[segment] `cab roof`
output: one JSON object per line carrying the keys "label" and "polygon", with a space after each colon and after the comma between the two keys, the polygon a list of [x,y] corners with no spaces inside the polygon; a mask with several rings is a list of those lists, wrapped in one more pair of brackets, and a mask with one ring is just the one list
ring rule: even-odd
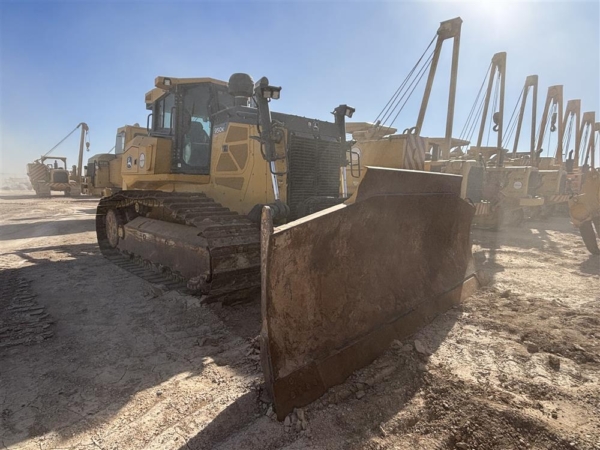
{"label": "cab roof", "polygon": [[145,96],[145,101],[147,108],[153,103],[164,95],[174,87],[181,85],[188,85],[206,83],[210,83],[222,86],[228,86],[228,83],[224,81],[208,77],[196,78],[177,78],[171,77],[159,76],[155,78],[155,88],[147,92]]}

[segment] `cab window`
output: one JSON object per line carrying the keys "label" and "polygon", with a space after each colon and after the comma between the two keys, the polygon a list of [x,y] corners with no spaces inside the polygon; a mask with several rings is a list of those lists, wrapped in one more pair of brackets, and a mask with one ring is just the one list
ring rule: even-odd
{"label": "cab window", "polygon": [[155,125],[154,130],[158,132],[163,133],[171,134],[174,121],[174,117],[173,117],[175,102],[174,94],[169,94],[157,102],[156,111]]}
{"label": "cab window", "polygon": [[123,153],[125,145],[125,132],[123,131],[119,133],[118,133],[116,137],[115,150],[115,154],[119,154]]}
{"label": "cab window", "polygon": [[182,158],[184,163],[192,170],[208,173],[210,165],[210,139],[212,126],[209,107],[211,99],[211,93],[209,84],[204,84],[187,89],[184,94],[183,101],[182,124]]}

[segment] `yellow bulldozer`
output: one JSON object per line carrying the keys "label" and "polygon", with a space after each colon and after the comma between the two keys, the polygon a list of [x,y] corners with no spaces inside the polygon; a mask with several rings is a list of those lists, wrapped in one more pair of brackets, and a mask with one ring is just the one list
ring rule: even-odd
{"label": "yellow bulldozer", "polygon": [[[82,161],[84,148],[89,149],[89,141],[86,139],[89,129],[87,124],[83,122],[78,125],[57,144],[37,160],[32,163],[27,164],[27,174],[31,184],[37,196],[42,197],[50,196],[52,191],[64,192],[64,196],[79,195],[81,192],[81,177]],[[67,161],[66,157],[58,156],[50,156],[50,154],[78,129],[81,129],[78,165],[71,168],[70,172],[67,166]]]}
{"label": "yellow bulldozer", "polygon": [[121,160],[126,143],[127,143],[137,136],[147,136],[148,132],[146,128],[141,127],[137,124],[133,125],[126,125],[117,129],[116,140],[113,154],[112,149],[107,153],[96,154],[89,158],[86,166],[84,166],[84,173],[81,190],[84,195],[99,196],[109,196],[122,189]]}
{"label": "yellow bulldozer", "polygon": [[460,197],[461,176],[368,167],[354,195],[340,195],[340,181],[351,151],[346,139],[345,121],[355,110],[343,104],[334,109],[334,122],[270,111],[270,101],[279,98],[281,89],[262,77],[256,84],[247,74],[233,74],[228,83],[210,78],[156,78],[155,88],[146,94],[149,135],[135,137],[126,144],[122,158],[123,190],[99,201],[96,220],[98,242],[103,255],[138,274],[141,269],[186,281],[187,288],[208,301],[230,302],[249,300],[260,293],[262,314],[261,359],[267,390],[271,393],[280,421],[294,407],[302,406],[321,396],[328,387],[340,383],[356,369],[375,359],[393,339],[406,337],[469,294],[478,286],[471,255],[470,228],[474,208]]}

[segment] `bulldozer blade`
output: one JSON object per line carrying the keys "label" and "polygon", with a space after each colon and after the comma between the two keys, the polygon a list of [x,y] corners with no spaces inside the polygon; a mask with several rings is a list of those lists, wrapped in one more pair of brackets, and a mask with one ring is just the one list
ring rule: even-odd
{"label": "bulldozer blade", "polygon": [[375,168],[369,167],[353,198],[348,203],[335,206],[274,229],[270,208],[263,208],[261,228],[262,323],[261,338],[261,360],[267,388],[273,399],[278,419],[282,420],[295,407],[301,407],[319,398],[328,388],[341,383],[354,371],[370,363],[386,349],[392,340],[406,338],[476,290],[479,286],[472,259],[470,228],[475,209],[460,197],[461,176],[425,172]]}

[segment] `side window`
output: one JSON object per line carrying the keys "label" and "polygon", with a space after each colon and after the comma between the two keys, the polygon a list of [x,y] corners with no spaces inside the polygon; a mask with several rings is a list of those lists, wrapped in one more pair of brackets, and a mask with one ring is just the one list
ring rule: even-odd
{"label": "side window", "polygon": [[116,137],[115,150],[115,154],[119,154],[123,153],[125,145],[125,131],[118,133]]}
{"label": "side window", "polygon": [[175,103],[173,94],[169,94],[161,100],[157,102],[157,106],[156,131],[166,132],[170,133],[175,122],[173,116]]}

